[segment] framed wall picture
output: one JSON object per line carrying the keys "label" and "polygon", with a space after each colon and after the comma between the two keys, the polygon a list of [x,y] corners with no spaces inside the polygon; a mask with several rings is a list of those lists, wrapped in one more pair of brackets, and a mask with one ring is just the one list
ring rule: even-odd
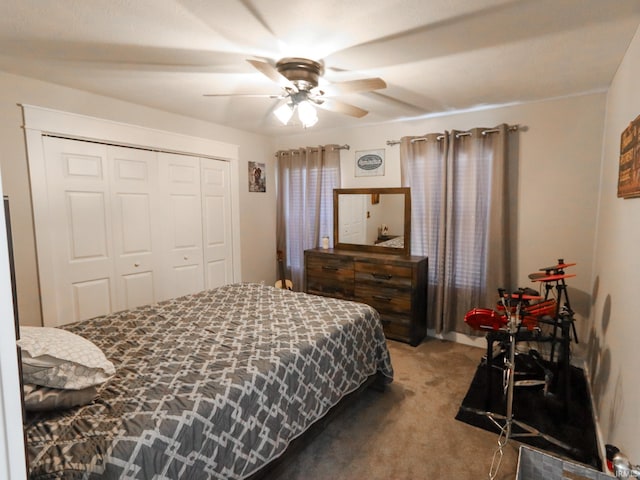
{"label": "framed wall picture", "polygon": [[627,127],[621,135],[618,187],[617,195],[621,198],[627,198],[640,197],[640,114]]}
{"label": "framed wall picture", "polygon": [[248,161],[248,168],[249,192],[266,192],[266,176],[265,163],[260,163]]}
{"label": "framed wall picture", "polygon": [[355,156],[355,177],[374,176],[383,176],[385,173],[385,149],[378,149],[376,150],[372,150],[356,151]]}

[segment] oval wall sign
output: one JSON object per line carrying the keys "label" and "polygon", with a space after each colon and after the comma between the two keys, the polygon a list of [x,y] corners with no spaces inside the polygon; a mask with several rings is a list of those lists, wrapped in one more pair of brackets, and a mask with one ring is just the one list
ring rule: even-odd
{"label": "oval wall sign", "polygon": [[376,154],[367,154],[362,156],[357,160],[357,164],[360,169],[367,170],[374,170],[378,168],[383,164],[383,160],[381,156]]}

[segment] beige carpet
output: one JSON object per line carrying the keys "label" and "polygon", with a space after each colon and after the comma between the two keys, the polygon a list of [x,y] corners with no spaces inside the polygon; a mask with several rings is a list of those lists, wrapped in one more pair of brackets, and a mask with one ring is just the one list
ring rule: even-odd
{"label": "beige carpet", "polygon": [[[388,341],[395,373],[395,381],[382,393],[369,389],[354,403],[340,413],[319,436],[273,477],[279,480],[320,480],[361,479],[365,480],[476,479],[487,479],[498,439],[497,435],[455,420],[458,409],[467,391],[484,351],[478,348],[432,339],[428,339],[416,348],[394,341]],[[515,478],[519,443],[511,439],[504,449],[504,456],[496,479],[503,480]]]}

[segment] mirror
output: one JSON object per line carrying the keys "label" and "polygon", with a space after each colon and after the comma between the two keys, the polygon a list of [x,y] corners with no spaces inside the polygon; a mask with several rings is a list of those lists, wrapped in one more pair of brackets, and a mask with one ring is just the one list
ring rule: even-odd
{"label": "mirror", "polygon": [[410,254],[411,211],[410,188],[353,188],[351,189],[334,189],[334,234],[335,248],[383,253],[388,253],[406,256]]}

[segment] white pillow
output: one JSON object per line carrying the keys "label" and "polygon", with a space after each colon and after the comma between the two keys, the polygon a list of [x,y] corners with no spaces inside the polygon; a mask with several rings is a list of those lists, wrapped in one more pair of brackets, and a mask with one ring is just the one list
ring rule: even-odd
{"label": "white pillow", "polygon": [[115,373],[115,368],[100,349],[90,341],[80,336],[62,329],[47,327],[24,327],[20,328],[20,339],[18,343],[22,350],[23,382],[52,388],[78,390],[103,383]]}

